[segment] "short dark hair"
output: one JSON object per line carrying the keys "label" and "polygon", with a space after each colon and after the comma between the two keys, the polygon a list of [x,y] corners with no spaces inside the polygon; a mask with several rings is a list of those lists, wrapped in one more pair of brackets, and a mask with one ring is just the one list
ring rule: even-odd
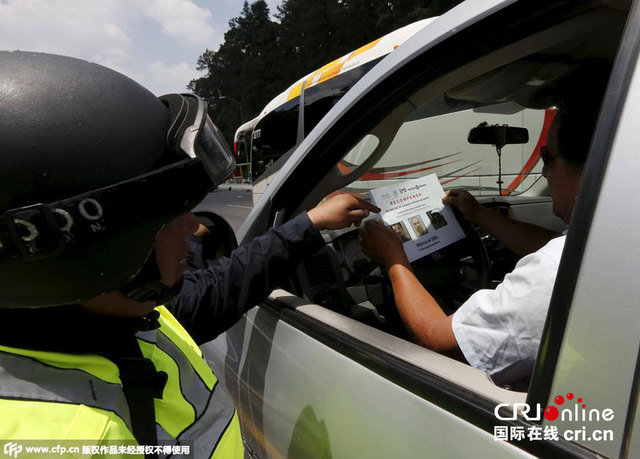
{"label": "short dark hair", "polygon": [[567,163],[582,165],[585,163],[589,149],[599,110],[599,105],[588,109],[560,109],[557,114],[554,123],[557,127],[556,138],[558,149],[558,155],[562,157]]}
{"label": "short dark hair", "polygon": [[610,73],[610,64],[601,60],[591,60],[580,65],[580,71],[566,80],[563,85],[566,89],[563,100],[559,104],[559,109],[554,122],[557,126],[556,137],[557,137],[558,153],[567,163],[581,165],[585,163],[600,110],[601,104]]}

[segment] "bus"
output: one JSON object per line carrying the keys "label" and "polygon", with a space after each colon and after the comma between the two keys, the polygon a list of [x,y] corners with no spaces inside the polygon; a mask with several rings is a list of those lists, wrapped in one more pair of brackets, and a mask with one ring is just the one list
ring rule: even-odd
{"label": "bus", "polygon": [[[240,126],[236,131],[234,138],[234,148],[238,164],[245,169],[247,178],[253,185],[256,192],[267,186],[268,178],[277,170],[272,167],[276,161],[301,142],[320,120],[346,92],[384,57],[398,47],[406,40],[433,21],[435,17],[418,21],[396,30],[361,47],[329,63],[301,78],[267,104],[258,116]],[[271,168],[268,175],[264,173]]]}

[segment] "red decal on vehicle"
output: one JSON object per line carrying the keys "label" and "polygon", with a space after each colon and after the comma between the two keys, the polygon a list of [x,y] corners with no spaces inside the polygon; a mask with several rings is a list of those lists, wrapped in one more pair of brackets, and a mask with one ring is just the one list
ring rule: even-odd
{"label": "red decal on vehicle", "polygon": [[547,109],[545,112],[543,127],[538,141],[529,158],[518,175],[508,186],[506,190],[503,190],[503,195],[508,195],[514,191],[529,174],[539,159],[540,148],[547,144],[547,135],[552,122],[556,115],[557,111],[552,109]]}
{"label": "red decal on vehicle", "polygon": [[368,173],[363,175],[359,180],[382,180],[392,178],[405,176],[429,170],[433,169],[450,164],[454,163],[456,161],[451,161],[445,163],[407,171],[386,173]]}

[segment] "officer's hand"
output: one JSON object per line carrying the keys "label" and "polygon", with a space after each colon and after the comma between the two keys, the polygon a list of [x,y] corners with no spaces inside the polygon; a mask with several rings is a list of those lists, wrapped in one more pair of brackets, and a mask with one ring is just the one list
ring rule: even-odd
{"label": "officer's hand", "polygon": [[368,216],[370,212],[380,212],[379,208],[368,202],[355,197],[349,194],[339,194],[332,197],[309,211],[308,215],[315,227],[321,230],[326,229],[339,229],[348,227],[352,224],[359,226],[362,220]]}
{"label": "officer's hand", "polygon": [[485,209],[471,194],[463,190],[453,189],[448,191],[441,201],[445,204],[457,207],[465,219],[471,223],[478,224],[482,213]]}

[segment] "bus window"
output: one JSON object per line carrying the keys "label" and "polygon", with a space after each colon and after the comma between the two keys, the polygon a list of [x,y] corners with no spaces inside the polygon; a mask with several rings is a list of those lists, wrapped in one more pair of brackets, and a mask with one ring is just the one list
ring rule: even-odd
{"label": "bus window", "polygon": [[236,136],[236,139],[234,143],[234,152],[236,156],[236,163],[246,163],[248,156],[248,147],[251,142],[247,142],[247,135],[250,135],[250,131],[249,133],[244,132]]}
{"label": "bus window", "polygon": [[[382,59],[407,39],[436,18],[427,18],[405,26],[365,45],[331,62],[302,78],[272,100],[258,117],[242,125],[237,130],[235,140],[239,140],[241,131],[246,133],[244,140],[245,149],[250,144],[251,177],[254,181],[285,153],[295,147],[298,141],[300,97],[303,96],[303,136],[307,136],[345,93]],[[247,137],[251,131],[251,139]]]}
{"label": "bus window", "polygon": [[304,108],[305,136],[309,134],[311,131],[348,90],[356,83],[372,68],[383,58],[381,57],[361,65],[343,74],[338,75],[320,84],[315,85],[304,91]]}
{"label": "bus window", "polygon": [[296,145],[299,105],[299,99],[295,98],[282,105],[261,119],[256,125],[253,131],[251,164],[252,166],[252,177],[254,180],[267,170],[266,169],[291,148]]}

